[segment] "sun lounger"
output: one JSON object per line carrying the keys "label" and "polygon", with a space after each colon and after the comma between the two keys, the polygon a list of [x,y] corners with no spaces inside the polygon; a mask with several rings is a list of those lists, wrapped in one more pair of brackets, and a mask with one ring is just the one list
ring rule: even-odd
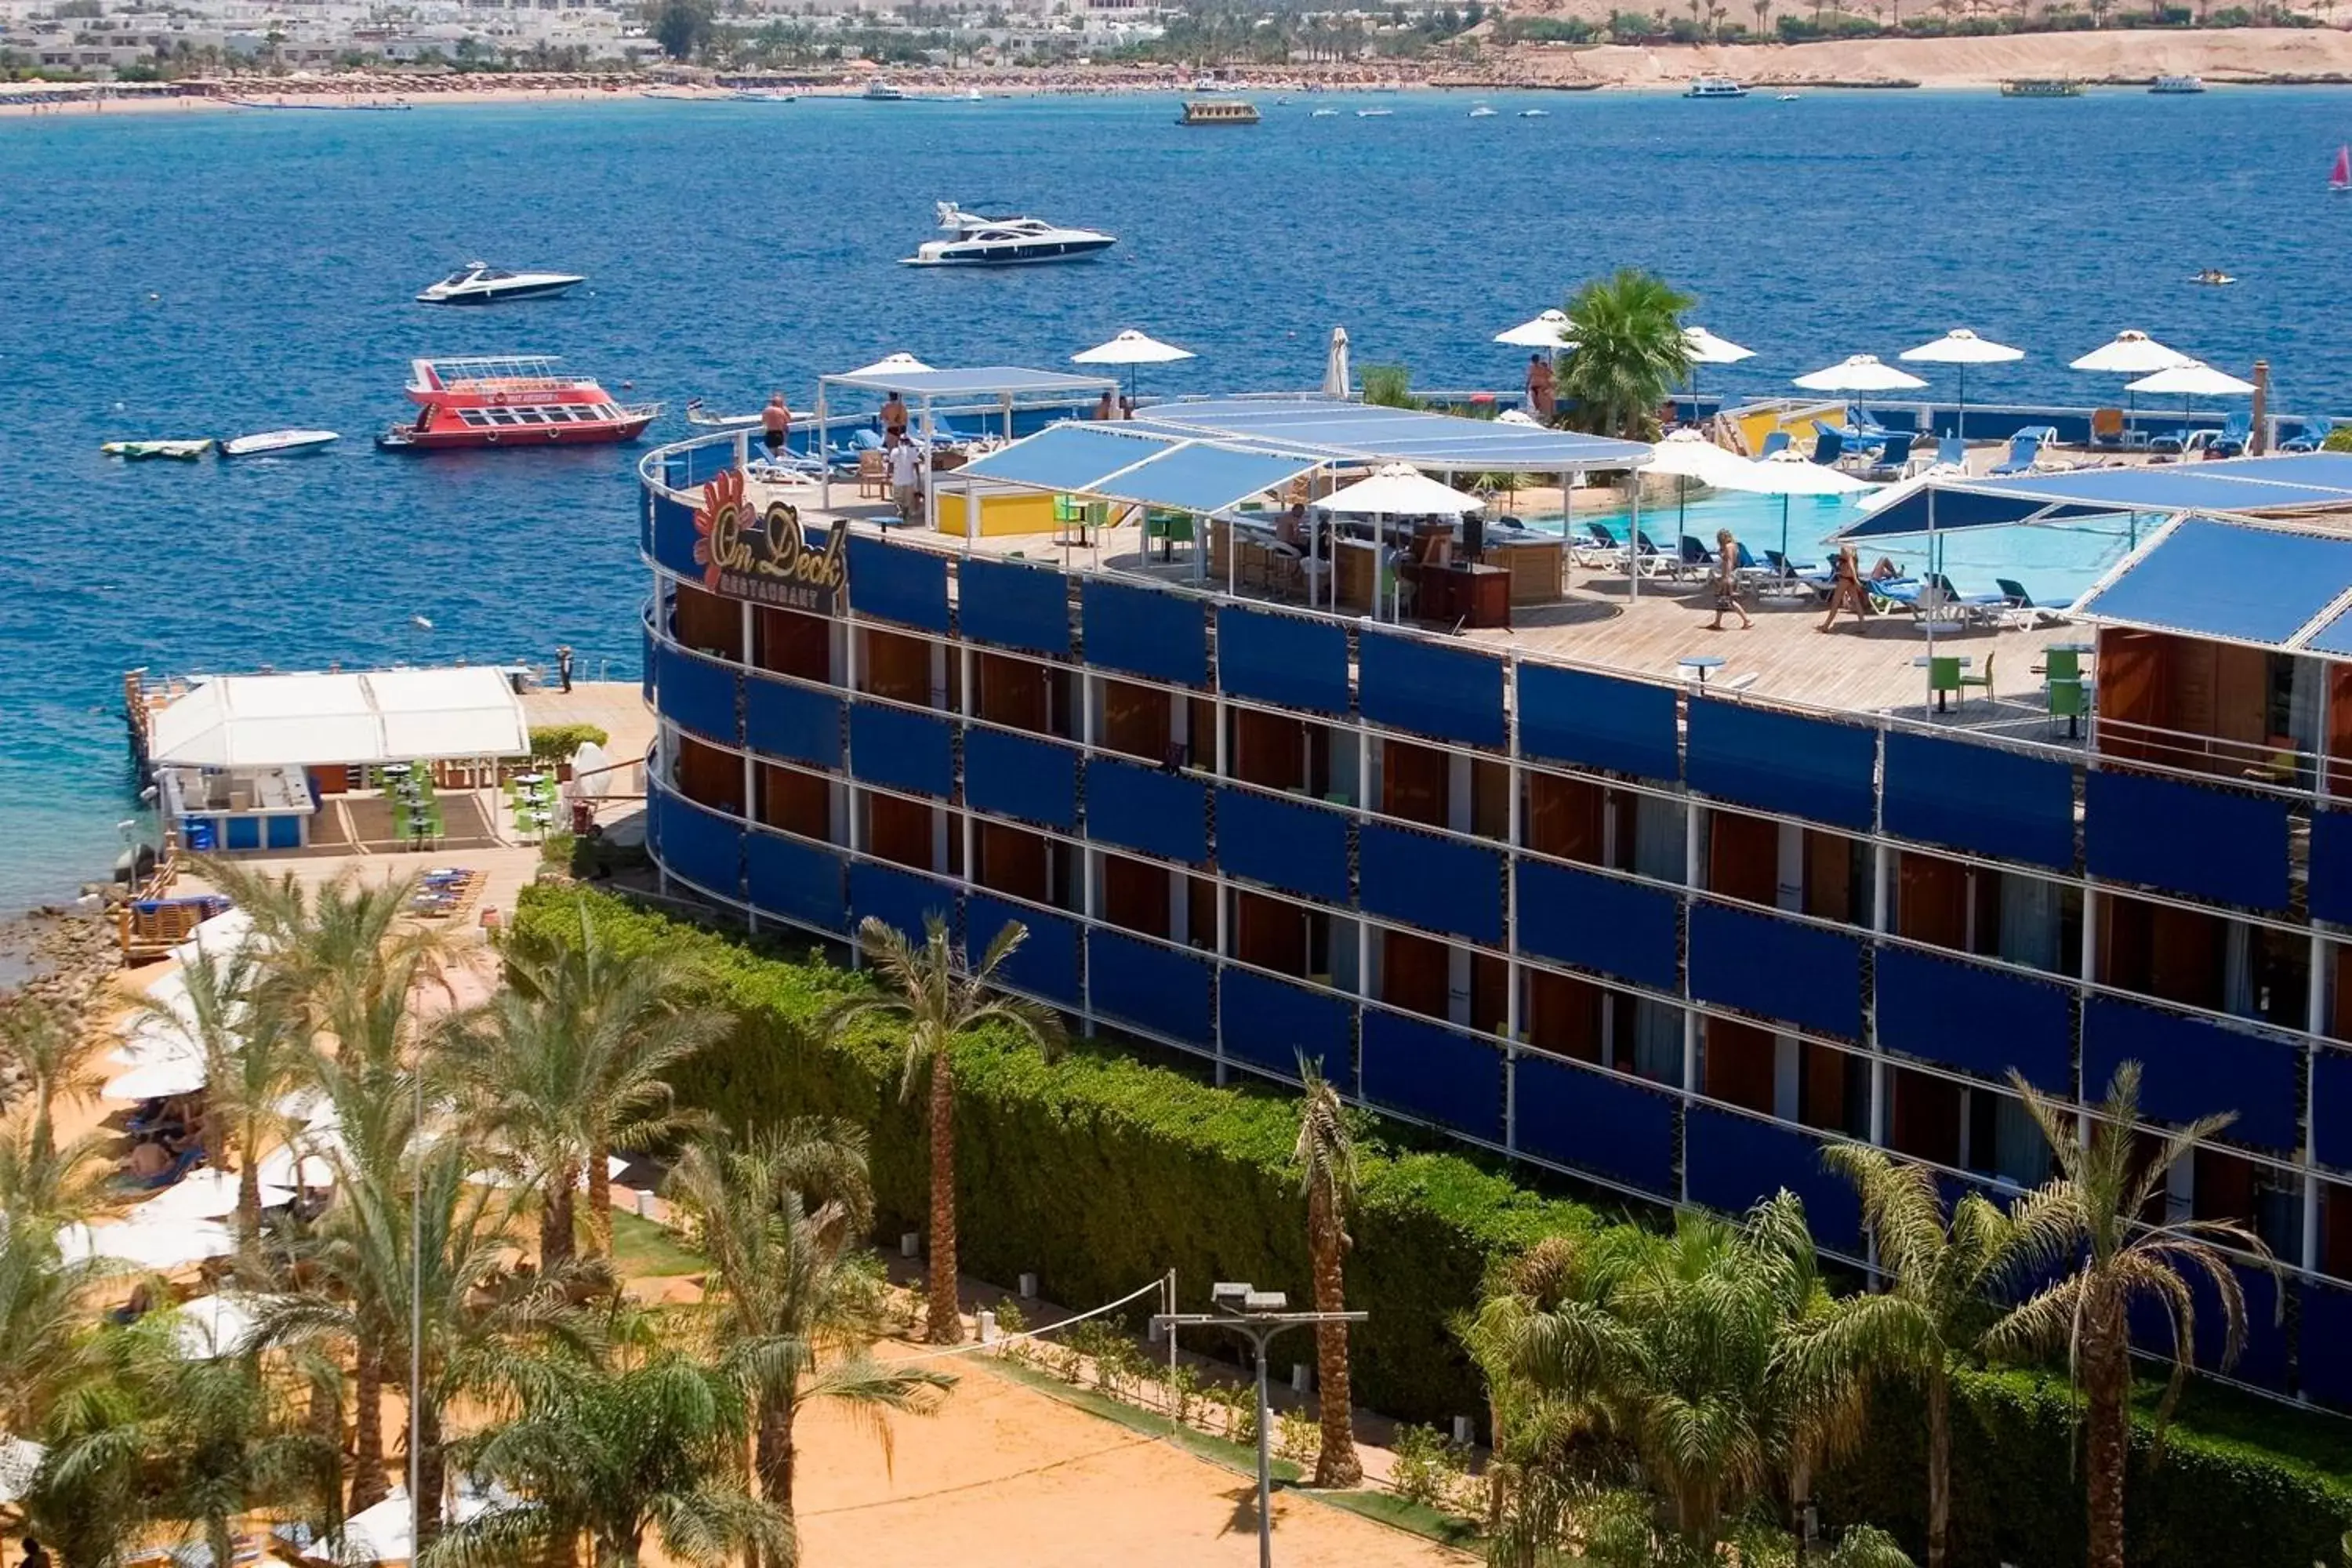
{"label": "sun lounger", "polygon": [[1679,574],[1695,576],[1704,575],[1713,570],[1716,557],[1696,537],[1685,534],[1679,538],[1676,563]]}
{"label": "sun lounger", "polygon": [[2126,444],[2125,415],[2122,409],[2110,406],[2095,409],[2091,416],[2090,437],[2092,446],[2099,447],[2120,447]]}
{"label": "sun lounger", "polygon": [[1588,521],[1578,525],[1570,543],[1576,564],[1591,569],[1598,569],[1620,563],[1623,545],[1599,521]]}
{"label": "sun lounger", "polygon": [[2231,458],[2242,455],[2251,441],[2252,433],[2251,416],[2246,414],[2231,414],[2211,445],[2221,448],[2221,456]]}
{"label": "sun lounger", "polygon": [[1828,576],[1816,563],[1795,561],[1776,549],[1766,549],[1764,555],[1774,575],[1783,579],[1792,579],[1813,583],[1818,578],[1826,581]]}
{"label": "sun lounger", "polygon": [[1847,430],[1849,437],[1863,444],[1874,444],[1889,439],[1899,433],[1881,424],[1857,403],[1849,406]]}
{"label": "sun lounger", "polygon": [[1924,581],[1939,594],[1944,603],[1955,608],[1963,619],[1998,624],[2011,607],[2007,592],[1962,593],[1944,574],[1927,574]]}
{"label": "sun lounger", "polygon": [[1996,578],[1996,583],[2005,598],[2011,613],[2010,619],[2013,624],[2024,626],[2063,623],[2064,616],[2057,610],[2039,605],[2018,580]]}
{"label": "sun lounger", "polygon": [[2332,426],[2327,422],[2322,421],[2305,425],[2297,434],[2280,442],[2276,450],[2284,454],[2303,454],[2321,450]]}
{"label": "sun lounger", "polygon": [[1845,439],[1842,432],[1816,422],[1816,439],[1810,461],[1823,467],[1834,467],[1844,454]]}
{"label": "sun lounger", "polygon": [[1876,458],[1869,462],[1865,469],[1866,478],[1898,479],[1906,477],[1910,460],[1913,439],[1912,436],[1897,434],[1888,437]]}
{"label": "sun lounger", "polygon": [[1936,460],[1938,465],[1965,469],[1966,465],[1966,444],[1959,437],[1945,437],[1938,439]]}
{"label": "sun lounger", "polygon": [[2193,433],[2185,427],[2152,436],[2147,444],[2148,450],[2154,454],[2179,455],[2183,453]]}
{"label": "sun lounger", "polygon": [[2041,444],[2037,438],[2021,433],[2012,439],[2008,458],[1990,470],[1992,477],[2021,475],[2032,472],[2040,455]]}
{"label": "sun lounger", "polygon": [[1759,458],[1769,458],[1782,450],[1788,449],[1791,444],[1789,433],[1783,429],[1775,429],[1768,434],[1758,455]]}

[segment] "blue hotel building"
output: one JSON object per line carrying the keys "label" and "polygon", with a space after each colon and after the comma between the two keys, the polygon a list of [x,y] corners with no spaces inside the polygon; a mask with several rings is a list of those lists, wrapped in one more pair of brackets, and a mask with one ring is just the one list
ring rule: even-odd
{"label": "blue hotel building", "polygon": [[[1353,1098],[1389,1115],[1643,1198],[1735,1211],[1784,1185],[1802,1196],[1825,1249],[1861,1257],[1855,1198],[1819,1157],[1828,1139],[1880,1144],[1999,1195],[2043,1180],[2048,1159],[2008,1074],[2070,1103],[2096,1100],[2119,1061],[2143,1063],[2145,1137],[2214,1111],[2237,1118],[2179,1167],[2167,1213],[2241,1222],[2264,1239],[2283,1270],[2244,1268],[2253,1339],[2233,1375],[2254,1387],[2352,1408],[2352,989],[2343,967],[2352,909],[2352,538],[2324,528],[2193,517],[2161,525],[2090,600],[2099,710],[2087,745],[2048,722],[1994,731],[1916,708],[1847,711],[1542,655],[1530,644],[1448,637],[1126,571],[1064,566],[811,513],[780,571],[745,574],[740,538],[710,520],[738,459],[731,445],[690,442],[644,462],[646,693],[659,721],[648,773],[650,849],[667,880],[765,927],[846,940],[869,915],[915,931],[937,910],[975,948],[1010,920],[1030,928],[1009,982],[1074,1019],[1197,1054],[1219,1073],[1286,1077],[1304,1050]],[[2031,493],[2016,505],[2172,508],[2159,496],[2052,498]],[[2003,504],[1996,486],[1943,502],[1977,521]]]}

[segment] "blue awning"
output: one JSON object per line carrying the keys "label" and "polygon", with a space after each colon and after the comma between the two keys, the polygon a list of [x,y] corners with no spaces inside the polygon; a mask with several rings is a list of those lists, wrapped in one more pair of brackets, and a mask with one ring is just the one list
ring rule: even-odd
{"label": "blue awning", "polygon": [[969,476],[1031,488],[1197,512],[1212,512],[1278,487],[1320,466],[1323,460],[1313,456],[1243,447],[1141,430],[1127,421],[1108,424],[1064,423],[983,456],[954,472],[957,478]]}
{"label": "blue awning", "polygon": [[2352,593],[2352,538],[2232,522],[2188,518],[2167,527],[2082,601],[2074,615],[2100,624],[2175,632],[2286,650],[2352,656],[2344,620]]}
{"label": "blue awning", "polygon": [[1328,460],[1405,463],[1423,468],[1555,472],[1576,469],[1624,469],[1647,461],[1653,449],[1644,444],[1513,423],[1321,398],[1269,398],[1167,403],[1151,406],[1135,423],[1148,431],[1318,455]]}
{"label": "blue awning", "polygon": [[2091,468],[1999,479],[1954,474],[1927,476],[1912,492],[1840,529],[1833,538],[1858,540],[1927,533],[1932,521],[1936,532],[2028,522],[2054,522],[2140,512],[2243,515],[2352,507],[2352,454],[2323,453],[2209,462]]}

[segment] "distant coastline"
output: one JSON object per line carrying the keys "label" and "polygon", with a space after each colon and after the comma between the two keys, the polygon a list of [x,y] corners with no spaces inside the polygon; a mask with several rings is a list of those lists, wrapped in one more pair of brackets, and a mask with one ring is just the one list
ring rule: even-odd
{"label": "distant coastline", "polygon": [[[1437,89],[1677,92],[1691,77],[1709,73],[1774,89],[1991,89],[2013,77],[2064,77],[2095,89],[2137,89],[2159,75],[2199,75],[2211,87],[2352,85],[2352,31],[2333,27],[2138,31],[2126,29],[1945,38],[1869,37],[1790,44],[1514,46],[1461,64],[1305,65],[1223,70],[1219,86],[1251,92]],[[51,114],[208,112],[258,108],[353,109],[613,100],[655,91],[664,98],[724,100],[738,87],[755,84],[815,98],[856,95],[873,69],[858,65],[827,71],[728,75],[722,86],[710,72],[618,74],[363,72],[306,76],[248,76],[167,85],[0,83],[0,118]],[[1164,67],[1102,65],[887,71],[889,79],[913,96],[967,91],[1017,96],[1192,91],[1194,79]]]}

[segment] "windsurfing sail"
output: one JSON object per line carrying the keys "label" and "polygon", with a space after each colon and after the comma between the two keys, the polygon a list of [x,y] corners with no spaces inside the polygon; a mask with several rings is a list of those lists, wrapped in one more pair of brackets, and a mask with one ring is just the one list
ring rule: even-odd
{"label": "windsurfing sail", "polygon": [[2339,193],[2352,191],[2352,143],[2339,147],[2329,181],[2330,189]]}

